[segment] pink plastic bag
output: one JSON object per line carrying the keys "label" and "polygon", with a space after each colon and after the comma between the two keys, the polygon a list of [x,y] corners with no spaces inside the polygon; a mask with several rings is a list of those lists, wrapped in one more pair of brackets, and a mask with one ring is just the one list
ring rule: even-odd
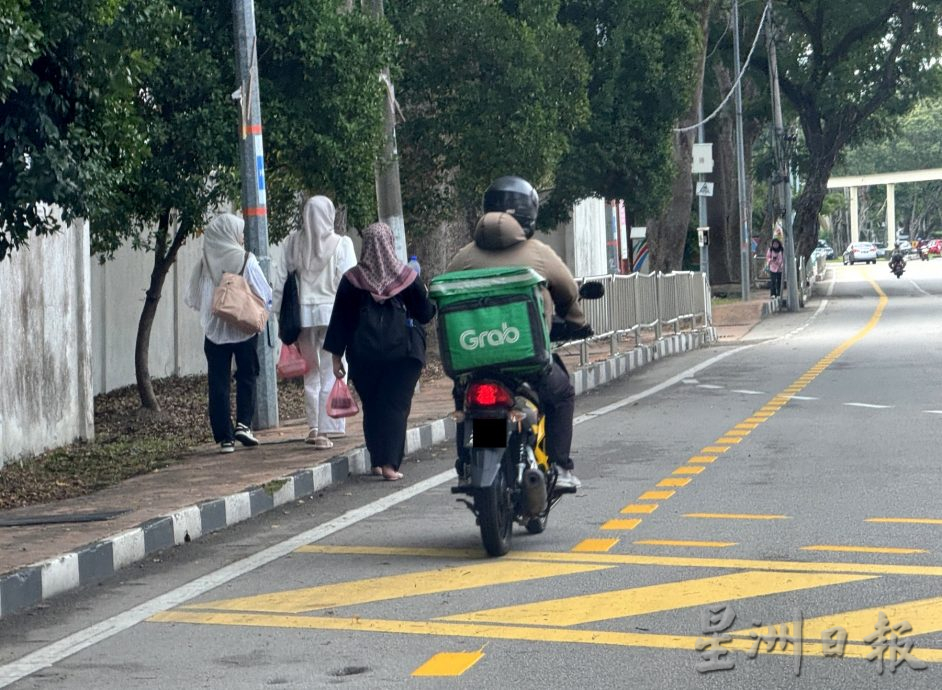
{"label": "pink plastic bag", "polygon": [[307,364],[296,345],[284,345],[281,349],[281,353],[276,368],[277,377],[282,380],[300,377],[306,374],[308,370]]}
{"label": "pink plastic bag", "polygon": [[343,379],[337,378],[329,394],[326,404],[326,409],[327,415],[333,418],[340,418],[349,417],[357,414],[359,409]]}

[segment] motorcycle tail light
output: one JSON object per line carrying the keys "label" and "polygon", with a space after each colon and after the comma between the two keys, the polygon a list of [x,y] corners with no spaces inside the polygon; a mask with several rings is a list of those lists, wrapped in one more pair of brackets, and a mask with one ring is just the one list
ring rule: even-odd
{"label": "motorcycle tail light", "polygon": [[474,382],[469,386],[466,397],[468,406],[478,408],[496,407],[509,408],[513,406],[514,400],[513,396],[510,391],[500,384],[493,382]]}

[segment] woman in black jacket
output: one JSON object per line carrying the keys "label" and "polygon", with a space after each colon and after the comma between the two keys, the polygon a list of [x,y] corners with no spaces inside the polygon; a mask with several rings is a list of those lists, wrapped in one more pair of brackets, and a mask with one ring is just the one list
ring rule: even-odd
{"label": "woman in black jacket", "polygon": [[416,272],[396,256],[392,232],[385,223],[375,223],[363,230],[360,263],[345,273],[340,282],[323,348],[332,353],[334,372],[339,379],[345,375],[342,357],[346,354],[350,369],[350,378],[362,401],[364,434],[374,474],[391,481],[402,479],[399,469],[404,453],[407,423],[415,387],[425,363],[425,333],[421,324],[427,324],[434,316],[435,308]]}

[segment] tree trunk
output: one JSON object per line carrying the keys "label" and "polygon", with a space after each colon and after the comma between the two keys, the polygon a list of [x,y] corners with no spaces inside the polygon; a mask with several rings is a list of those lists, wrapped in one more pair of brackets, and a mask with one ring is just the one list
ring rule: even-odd
{"label": "tree trunk", "polygon": [[822,206],[823,201],[828,192],[827,183],[836,160],[834,156],[815,155],[813,151],[811,158],[816,161],[816,165],[811,169],[805,183],[804,187],[795,204],[794,234],[796,255],[808,258],[816,245],[818,237],[818,214]]}
{"label": "tree trunk", "polygon": [[[692,164],[693,152],[692,148],[697,134],[696,129],[674,133],[672,145],[675,170],[672,185],[670,202],[659,217],[647,221],[652,270],[666,273],[683,268],[683,258],[687,235],[690,229],[693,194]],[[697,78],[692,106],[682,121],[682,127],[694,124],[699,120],[699,107],[703,97],[704,74],[707,46],[706,36],[712,0],[705,0],[699,4],[700,20],[700,32],[703,37],[703,44],[697,56],[696,72]]]}
{"label": "tree trunk", "polygon": [[[708,224],[710,228],[710,243],[709,250],[711,283],[717,285],[740,283],[740,254],[738,196],[736,162],[734,113],[728,106],[711,122],[709,138],[713,140],[714,171],[712,177],[714,184],[714,195],[708,199]],[[722,65],[717,65],[714,69],[720,93],[726,94],[731,84],[728,70]]]}
{"label": "tree trunk", "polygon": [[175,234],[168,250],[167,241],[170,230],[170,211],[166,210],[161,216],[158,225],[157,241],[154,250],[154,266],[150,279],[150,283],[145,295],[145,301],[139,321],[135,345],[135,371],[137,388],[142,408],[159,413],[160,407],[153,390],[152,382],[149,370],[149,346],[153,323],[166,277],[177,256],[179,250],[188,235],[188,223],[181,222]]}

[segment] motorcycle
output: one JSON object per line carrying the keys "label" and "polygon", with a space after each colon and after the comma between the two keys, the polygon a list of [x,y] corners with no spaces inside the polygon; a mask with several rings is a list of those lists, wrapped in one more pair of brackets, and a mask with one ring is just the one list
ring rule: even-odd
{"label": "motorcycle", "polygon": [[[545,419],[537,393],[531,385],[511,372],[491,369],[472,372],[458,389],[463,401],[463,408],[455,413],[462,432],[459,445],[459,484],[451,488],[451,493],[468,496],[460,499],[476,516],[485,550],[492,556],[503,556],[510,550],[514,522],[522,525],[532,535],[545,531],[550,511],[565,493],[576,493],[576,487],[557,487],[557,469],[549,463],[545,448]],[[585,337],[586,332],[572,333],[563,321],[555,322],[549,336],[554,343]],[[580,299],[598,299],[604,295],[604,285],[588,281],[580,287]]]}
{"label": "motorcycle", "polygon": [[928,250],[925,246],[921,246],[918,248],[918,252],[920,260],[927,261],[929,260]]}
{"label": "motorcycle", "polygon": [[891,260],[890,268],[899,280],[904,272],[905,261],[901,258]]}

